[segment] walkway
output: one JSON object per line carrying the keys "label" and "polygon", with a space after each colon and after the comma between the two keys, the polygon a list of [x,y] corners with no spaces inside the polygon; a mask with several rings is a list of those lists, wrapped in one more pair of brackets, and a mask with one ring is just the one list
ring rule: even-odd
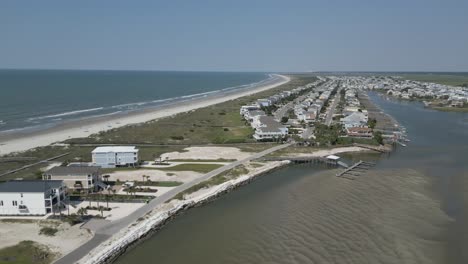
{"label": "walkway", "polygon": [[76,249],[55,262],[57,264],[66,264],[75,263],[95,248],[108,239],[114,234],[127,227],[138,220],[142,216],[152,211],[160,205],[173,198],[177,194],[197,184],[207,180],[221,173],[252,160],[257,159],[276,151],[290,146],[292,144],[282,144],[252,155],[242,160],[236,161],[212,171],[190,182],[181,185],[171,190],[152,200],[146,205],[136,210],[135,212],[128,216],[119,220],[112,222],[104,220],[94,219],[85,224],[84,227],[92,230],[95,234],[91,240]]}

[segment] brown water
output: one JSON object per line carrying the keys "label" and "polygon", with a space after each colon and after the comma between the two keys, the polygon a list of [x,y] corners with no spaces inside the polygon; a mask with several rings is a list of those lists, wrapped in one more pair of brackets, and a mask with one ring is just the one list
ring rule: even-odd
{"label": "brown water", "polygon": [[118,263],[336,263],[468,263],[468,258],[467,213],[468,114],[444,113],[423,109],[420,104],[392,102],[373,95],[373,100],[405,126],[412,141],[407,148],[401,148],[389,156],[367,155],[346,157],[350,159],[365,159],[378,160],[378,166],[369,173],[353,181],[333,177],[333,173],[323,168],[307,166],[292,166],[262,177],[258,180],[203,207],[191,210],[179,217],[154,236],[119,258]]}

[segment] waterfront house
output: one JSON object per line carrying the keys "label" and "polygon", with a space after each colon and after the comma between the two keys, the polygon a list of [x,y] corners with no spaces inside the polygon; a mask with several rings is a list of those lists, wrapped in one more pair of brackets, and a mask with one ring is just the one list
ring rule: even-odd
{"label": "waterfront house", "polygon": [[88,192],[93,192],[98,190],[98,186],[105,187],[101,184],[100,167],[94,166],[57,166],[43,173],[42,180],[62,180],[69,190],[74,190]]}
{"label": "waterfront house", "polygon": [[138,155],[140,151],[133,146],[110,146],[106,147],[98,147],[92,151],[92,161],[93,165],[102,167],[103,168],[126,167],[129,166],[137,166],[139,158]]}
{"label": "waterfront house", "polygon": [[260,108],[263,107],[268,107],[272,105],[271,101],[267,99],[259,99],[257,100],[257,104]]}
{"label": "waterfront house", "polygon": [[270,140],[274,139],[283,138],[288,134],[288,128],[284,126],[280,123],[270,116],[260,116],[256,118],[253,123],[252,123],[255,129],[254,138],[259,141],[266,140]]}
{"label": "waterfront house", "polygon": [[59,211],[66,199],[66,187],[62,181],[43,181],[39,180],[29,181],[23,180],[25,181],[11,181],[0,183],[0,215],[9,216],[21,216],[44,215]]}
{"label": "waterfront house", "polygon": [[343,125],[345,128],[356,127],[366,127],[367,125],[368,118],[367,117],[364,113],[359,112],[355,112],[350,115],[340,119],[340,121]]}
{"label": "waterfront house", "polygon": [[351,137],[357,137],[370,138],[373,136],[372,133],[372,129],[371,129],[367,127],[347,127],[346,130],[347,135]]}

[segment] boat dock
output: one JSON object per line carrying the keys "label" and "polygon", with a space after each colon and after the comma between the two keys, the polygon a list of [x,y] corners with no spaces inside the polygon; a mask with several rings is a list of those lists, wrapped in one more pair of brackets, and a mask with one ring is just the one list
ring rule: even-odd
{"label": "boat dock", "polygon": [[340,166],[345,168],[349,168],[347,164],[337,159],[332,159],[328,157],[321,157],[311,156],[299,157],[285,156],[282,156],[278,157],[265,157],[260,160],[265,161],[283,161],[288,160],[292,162],[292,163],[301,164],[307,163],[312,164],[324,164],[334,166]]}
{"label": "boat dock", "polygon": [[375,163],[367,162],[360,160],[360,161],[347,168],[339,173],[336,174],[337,177],[341,177],[354,180],[354,178],[350,178],[349,176],[353,177],[354,176],[359,176],[361,172],[362,173],[370,169],[371,167],[375,166]]}

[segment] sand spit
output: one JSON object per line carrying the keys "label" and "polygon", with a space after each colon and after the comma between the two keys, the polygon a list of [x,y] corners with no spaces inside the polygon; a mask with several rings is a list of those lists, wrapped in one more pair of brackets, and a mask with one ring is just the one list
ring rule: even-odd
{"label": "sand spit", "polygon": [[189,111],[228,101],[260,92],[265,91],[286,83],[290,81],[289,77],[281,75],[276,75],[280,77],[277,83],[260,86],[250,90],[227,95],[197,100],[195,100],[189,104],[180,104],[159,109],[145,111],[111,119],[106,118],[90,122],[79,122],[59,128],[37,134],[19,138],[14,137],[0,141],[0,156],[14,152],[21,152],[32,148],[49,145],[53,143],[63,141],[72,138],[77,138],[86,137],[99,132],[132,124],[147,122],[152,120],[170,116],[180,113]]}

